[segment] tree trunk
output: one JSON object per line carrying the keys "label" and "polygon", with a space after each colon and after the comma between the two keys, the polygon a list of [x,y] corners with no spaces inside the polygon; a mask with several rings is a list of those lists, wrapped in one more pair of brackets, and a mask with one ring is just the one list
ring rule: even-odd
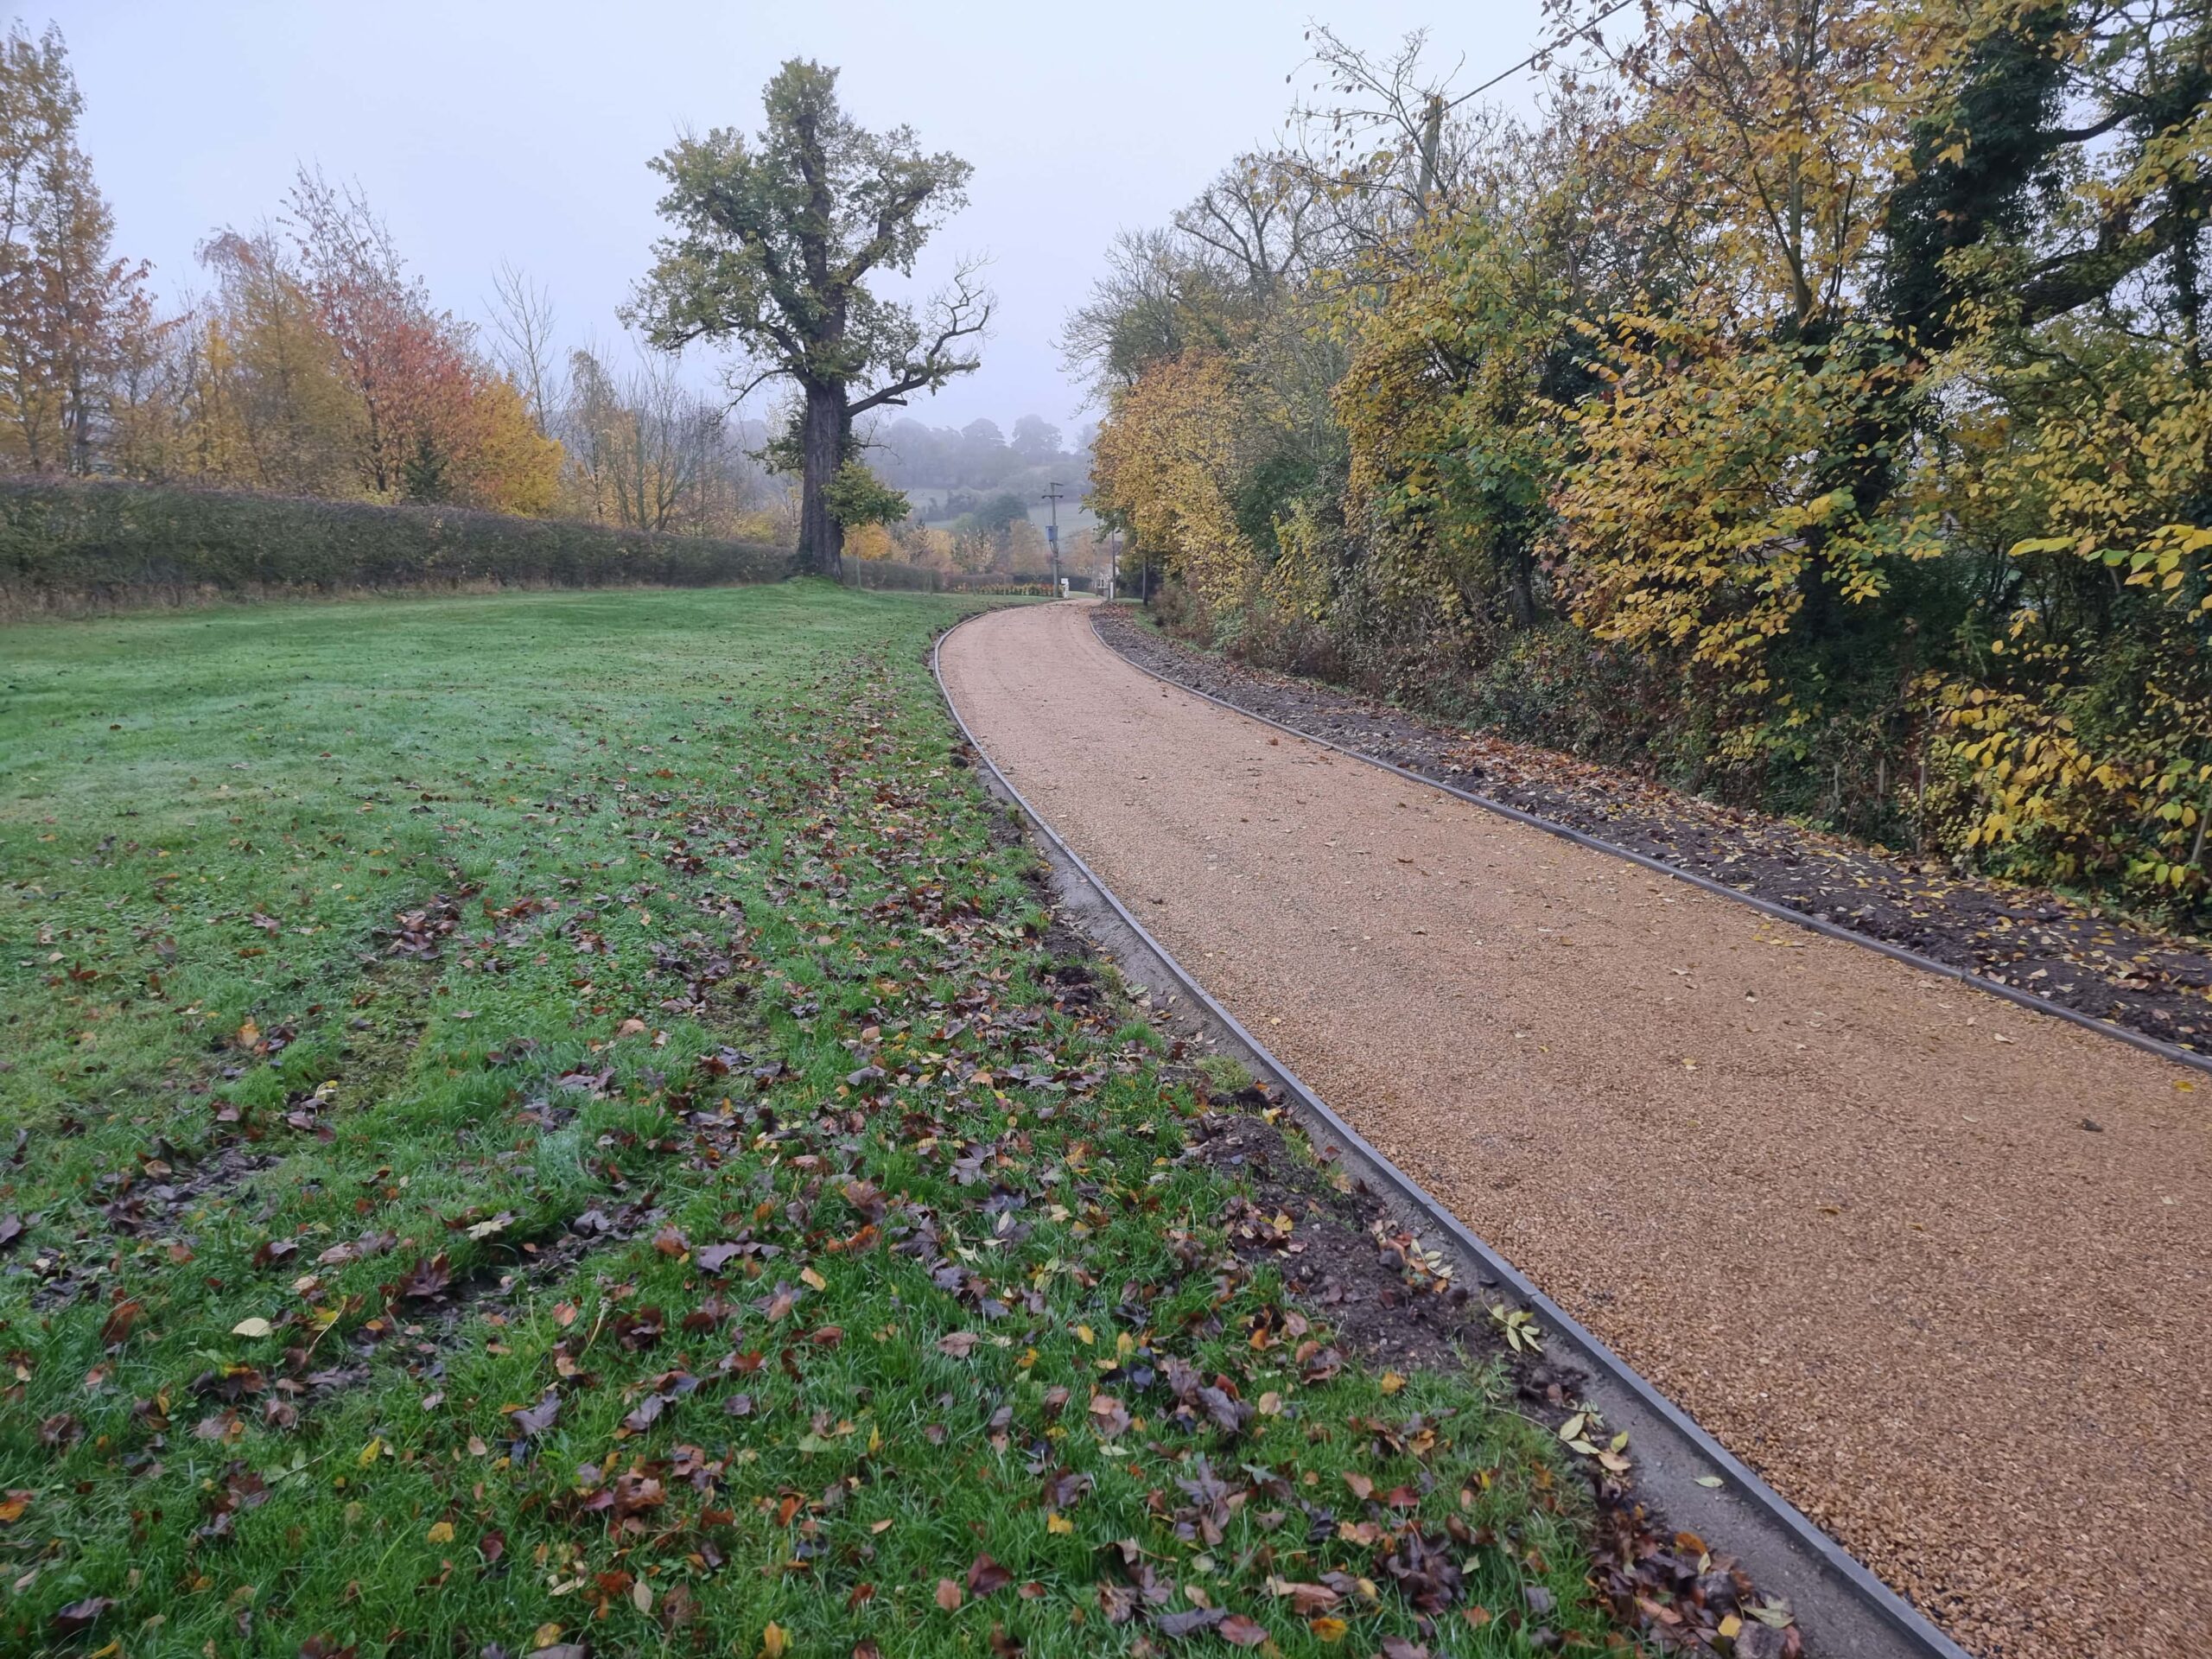
{"label": "tree trunk", "polygon": [[81,361],[72,361],[67,431],[71,455],[66,470],[78,476],[87,476],[92,473],[92,436],[86,378]]}
{"label": "tree trunk", "polygon": [[1510,546],[1509,582],[1510,601],[1514,626],[1518,630],[1526,630],[1534,626],[1537,620],[1538,610],[1534,587],[1534,563],[1532,550],[1527,543],[1516,537]]}
{"label": "tree trunk", "polygon": [[830,480],[845,459],[850,420],[842,387],[808,385],[801,437],[803,467],[798,564],[803,571],[837,579],[841,576],[842,528],[830,513],[825,494]]}

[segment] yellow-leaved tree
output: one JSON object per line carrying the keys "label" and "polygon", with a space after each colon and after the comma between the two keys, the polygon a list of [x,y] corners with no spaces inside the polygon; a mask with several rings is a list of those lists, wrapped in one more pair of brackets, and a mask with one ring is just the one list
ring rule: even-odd
{"label": "yellow-leaved tree", "polygon": [[1136,382],[1115,396],[1111,416],[1098,437],[1092,472],[1095,497],[1127,518],[1141,549],[1155,553],[1210,604],[1228,604],[1250,596],[1262,575],[1257,550],[1238,525],[1230,494],[1237,467],[1238,398],[1232,361],[1223,353],[1195,347],[1154,364]]}
{"label": "yellow-leaved tree", "polygon": [[895,558],[898,550],[890,530],[879,522],[848,527],[842,551],[845,556],[871,562],[879,562]]}
{"label": "yellow-leaved tree", "polygon": [[505,375],[487,372],[474,380],[462,405],[455,455],[454,487],[456,497],[474,505],[523,516],[544,516],[555,511],[560,496],[563,455],[562,444],[541,434],[524,396]]}

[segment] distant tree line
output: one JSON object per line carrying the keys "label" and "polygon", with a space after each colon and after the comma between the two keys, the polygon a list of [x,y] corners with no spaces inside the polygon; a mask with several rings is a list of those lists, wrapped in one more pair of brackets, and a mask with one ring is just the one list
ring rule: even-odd
{"label": "distant tree line", "polygon": [[1093,501],[1174,576],[1166,607],[1179,625],[1232,649],[1992,871],[2096,888],[2145,909],[2202,916],[2212,793],[2212,391],[2204,334],[2212,177],[2212,12],[2152,0],[1689,0],[1599,24],[1593,6],[1554,1],[1541,116],[1520,121],[1461,99],[1422,68],[1421,38],[1378,58],[1317,30],[1319,86],[1279,148],[1239,158],[1166,226],[1121,237],[1065,341],[1106,402]]}
{"label": "distant tree line", "polygon": [[150,291],[150,267],[113,253],[114,220],[77,138],[81,101],[57,29],[33,37],[18,23],[0,43],[0,471],[129,479],[370,502],[460,505],[518,515],[573,517],[624,530],[791,540],[782,492],[755,456],[768,435],[685,387],[670,361],[653,356],[626,371],[596,348],[560,353],[547,295],[511,269],[498,274],[493,327],[482,332],[436,303],[360,190],[303,166],[275,215],[247,229],[219,228],[198,250],[207,289],[162,307]]}
{"label": "distant tree line", "polygon": [[1074,537],[1073,506],[1087,488],[1090,461],[1088,429],[1071,451],[1057,426],[1033,414],[1015,420],[1010,442],[995,422],[981,418],[958,429],[930,426],[910,417],[875,423],[857,434],[857,448],[871,474],[912,498],[908,512],[848,533],[847,552],[863,559],[894,559],[949,573],[1036,575],[1047,569],[1051,550],[1032,511],[1052,483],[1060,484],[1071,511],[1062,536]]}
{"label": "distant tree line", "polygon": [[1089,468],[1089,431],[1070,450],[1058,427],[1036,415],[1024,415],[1014,423],[1009,438],[993,421],[980,418],[961,428],[933,427],[909,416],[880,423],[862,433],[865,452],[873,468],[889,483],[904,489],[944,489],[976,492],[1012,488],[1018,493],[1035,493],[1054,477],[1065,485],[1080,484]]}

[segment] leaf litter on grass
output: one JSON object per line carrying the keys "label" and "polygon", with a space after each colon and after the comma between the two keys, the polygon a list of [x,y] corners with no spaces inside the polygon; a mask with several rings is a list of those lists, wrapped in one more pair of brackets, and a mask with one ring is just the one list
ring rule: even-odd
{"label": "leaf litter on grass", "polygon": [[[223,924],[118,1019],[163,1037],[90,1073],[67,1030],[87,1018],[99,981],[6,981],[10,1010],[63,997],[24,1105],[34,1153],[8,1167],[0,1308],[14,1381],[0,1447],[0,1544],[13,1588],[0,1627],[16,1650],[499,1651],[1146,1652],[1199,1644],[1297,1652],[1514,1652],[1707,1635],[1743,1597],[1723,1564],[1679,1542],[1626,1599],[1606,1564],[1653,1543],[1565,1473],[1573,1463],[1470,1331],[1372,1364],[1350,1332],[1361,1319],[1236,1237],[1249,1180],[1208,1161],[1204,1084],[1180,1075],[1050,934],[1017,848],[957,757],[914,647],[949,607],[806,592],[715,597],[715,617],[785,634],[772,690],[717,667],[704,625],[636,595],[587,693],[531,692],[435,740],[411,709],[377,735],[416,746],[404,836],[378,826],[327,860],[360,802],[352,785],[317,800],[302,760],[289,830],[257,811],[178,847],[255,892],[252,914],[300,929],[308,882],[271,883],[264,844],[376,893],[323,934]],[[86,876],[55,855],[17,907],[80,942],[127,908],[161,938],[236,901],[181,903],[143,864]],[[270,1161],[118,1222],[103,1209],[249,1145]],[[507,626],[543,636],[531,686],[554,683],[566,607],[525,601]],[[1395,1281],[1426,1308],[1439,1281],[1402,1248]],[[353,712],[308,709],[313,742],[358,764],[329,730]],[[452,613],[423,604],[394,623],[435,640]],[[61,1255],[73,1294],[39,1308]],[[485,783],[537,766],[526,791]]]}

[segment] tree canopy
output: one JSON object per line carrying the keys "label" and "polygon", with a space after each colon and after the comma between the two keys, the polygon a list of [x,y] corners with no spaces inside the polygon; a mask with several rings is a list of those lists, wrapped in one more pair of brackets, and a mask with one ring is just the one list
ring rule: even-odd
{"label": "tree canopy", "polygon": [[840,469],[853,459],[855,417],[938,388],[981,365],[974,348],[993,306],[974,264],[961,264],[948,286],[921,308],[877,295],[868,283],[874,272],[910,274],[923,245],[964,202],[969,165],[948,153],[925,154],[910,127],[869,132],[838,103],[836,70],[798,59],[785,64],[764,91],[764,125],[751,139],[731,127],[683,139],[652,163],[669,186],[659,207],[674,231],[656,245],[656,264],[638,290],[633,311],[654,346],[675,351],[700,341],[731,348],[730,391],[739,398],[771,380],[788,380],[798,397],[794,435],[802,483],[800,555],[817,569],[836,571],[842,531],[825,493]]}
{"label": "tree canopy", "polygon": [[2202,337],[2212,134],[2212,21],[2158,0],[1686,0],[1611,38],[1559,0],[1542,118],[1520,122],[1470,103],[1423,68],[1420,38],[1376,60],[1315,31],[1323,99],[1296,111],[1281,148],[1238,159],[1166,227],[1125,233],[1065,339],[1107,402],[1093,503],[1174,574],[1178,615],[1252,658],[1327,663],[1372,689],[1996,872],[2096,887],[2193,918],[2212,911],[2212,385]]}

